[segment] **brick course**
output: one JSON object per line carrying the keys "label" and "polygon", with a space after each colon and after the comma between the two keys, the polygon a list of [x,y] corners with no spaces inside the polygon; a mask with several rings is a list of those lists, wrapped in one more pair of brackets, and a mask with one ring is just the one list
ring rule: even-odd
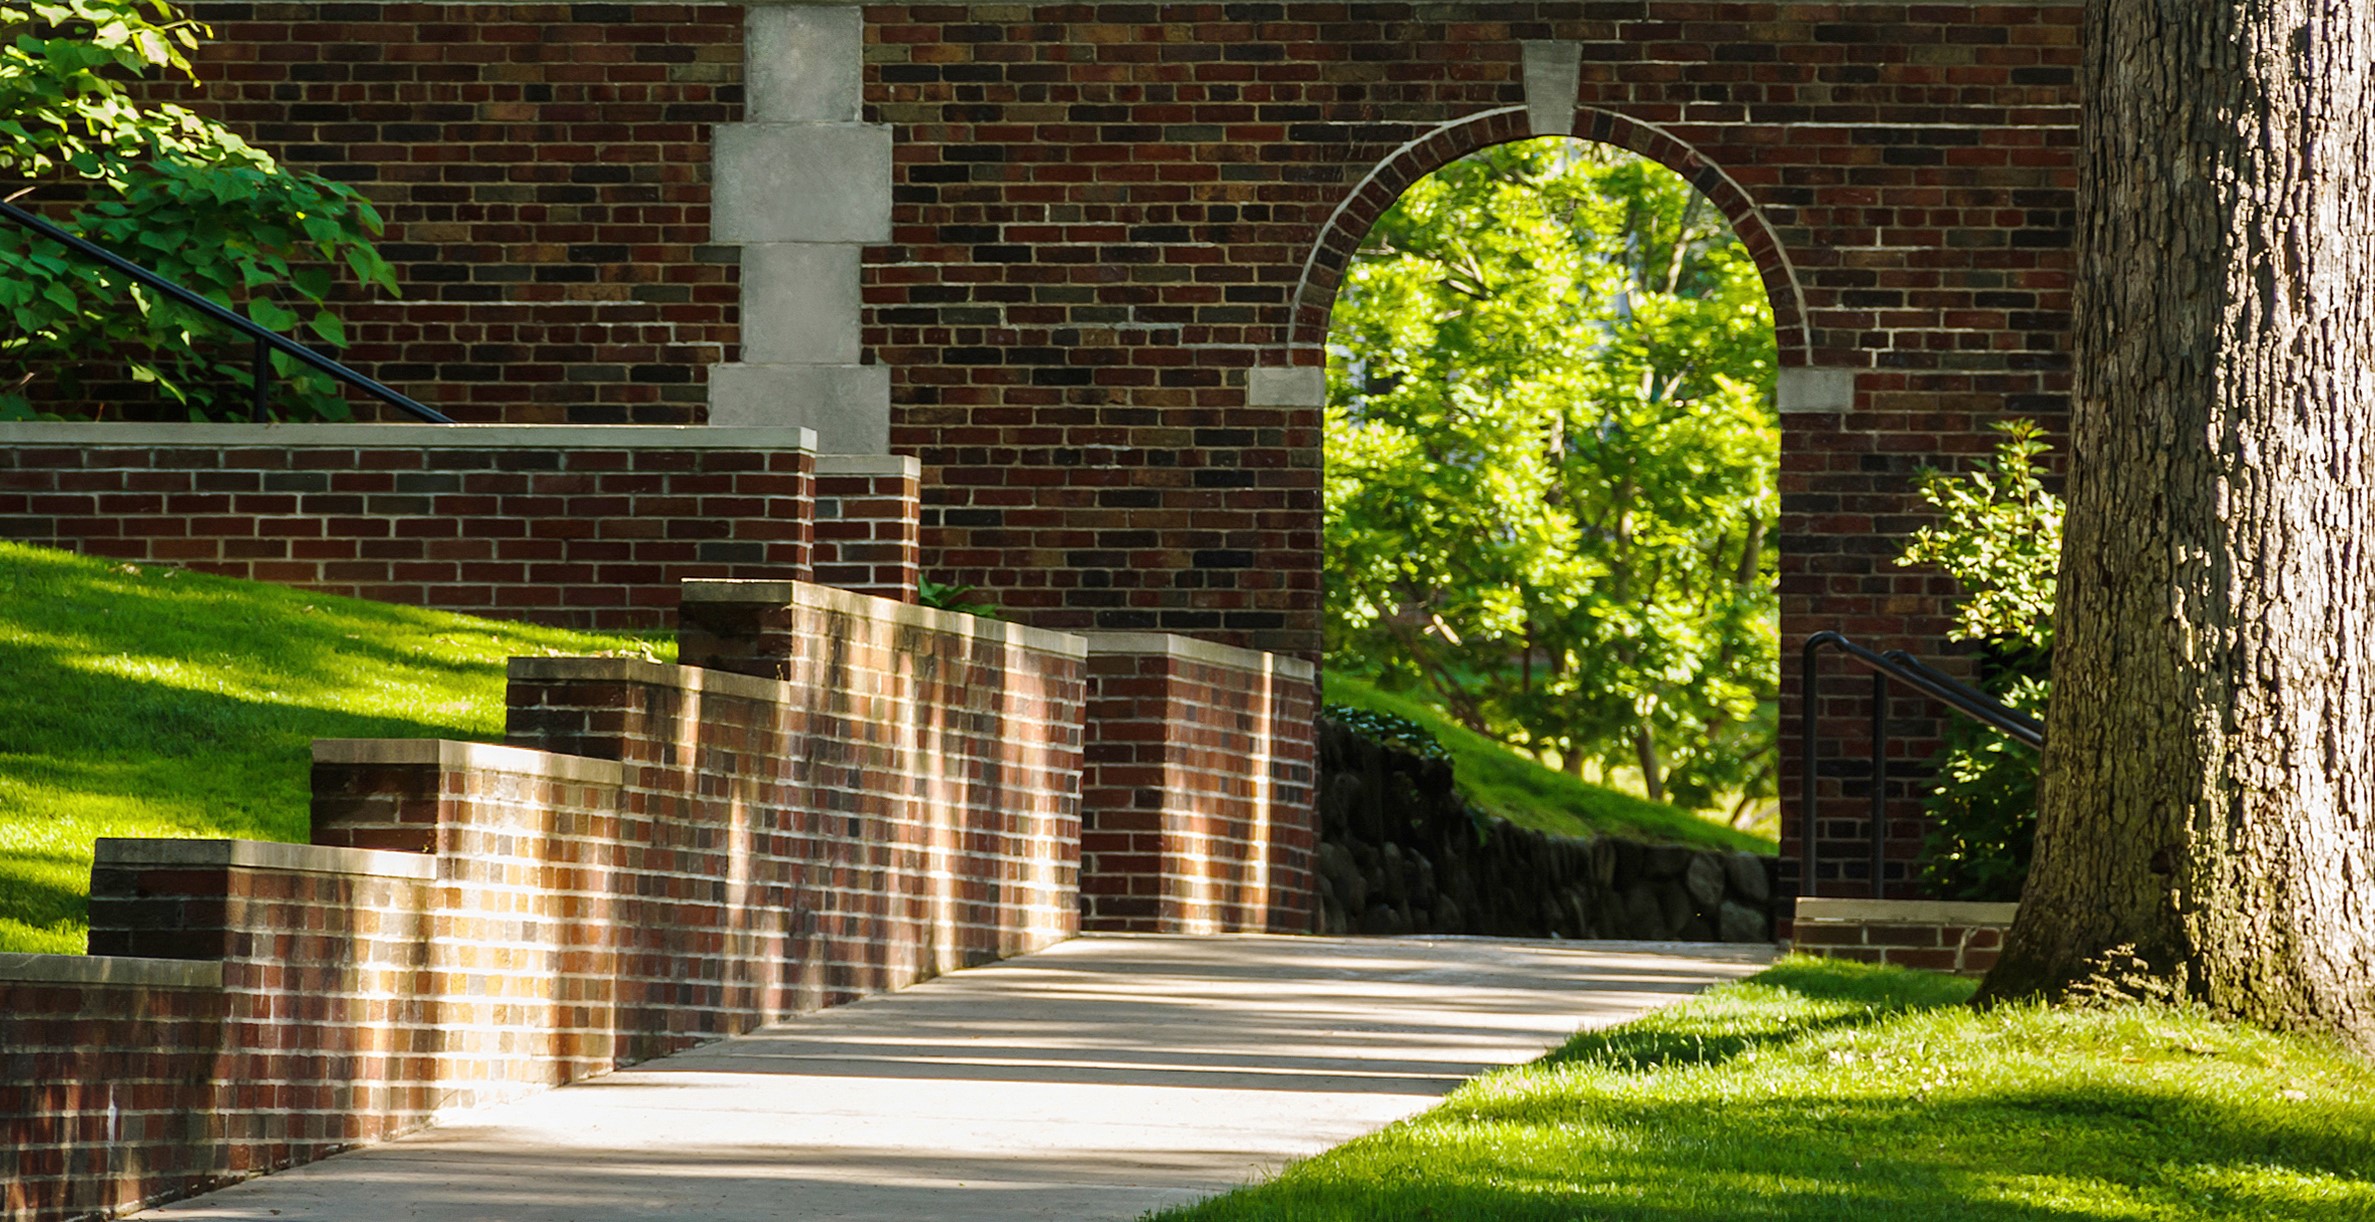
{"label": "brick course", "polygon": [[424,425],[275,426],[213,425],[143,426],[0,424],[0,538],[374,599],[577,627],[652,628],[667,624],[685,577],[805,578],[810,571],[813,442],[803,429],[480,429]]}

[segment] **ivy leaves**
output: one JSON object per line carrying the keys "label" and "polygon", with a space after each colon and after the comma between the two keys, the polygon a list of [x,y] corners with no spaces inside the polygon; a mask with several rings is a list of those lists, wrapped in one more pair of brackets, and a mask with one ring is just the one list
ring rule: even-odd
{"label": "ivy leaves", "polygon": [[[342,271],[364,286],[395,294],[394,274],[369,241],[383,230],[380,216],[354,188],[284,167],[221,125],[176,105],[141,103],[127,91],[134,78],[157,72],[190,73],[190,55],[207,31],[161,1],[85,0],[20,4],[0,0],[0,29],[11,37],[0,49],[0,170],[31,180],[64,180],[77,206],[57,218],[64,227],[276,332],[332,349],[345,346],[345,329],[328,307]],[[57,398],[77,399],[84,365],[123,368],[198,419],[247,414],[253,373],[246,340],[114,272],[10,225],[0,230],[0,360],[30,371],[24,382],[0,386],[0,420],[35,417],[34,378],[46,375]],[[275,410],[291,418],[342,419],[348,407],[333,380],[277,356]]]}

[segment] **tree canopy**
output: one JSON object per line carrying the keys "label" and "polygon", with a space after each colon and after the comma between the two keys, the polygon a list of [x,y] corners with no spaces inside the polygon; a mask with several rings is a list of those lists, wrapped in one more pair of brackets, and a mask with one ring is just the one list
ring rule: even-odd
{"label": "tree canopy", "polygon": [[1329,665],[1417,688],[1472,727],[1568,763],[1639,766],[1651,796],[1702,806],[1721,793],[1771,791],[1771,706],[1777,682],[1775,337],[1758,270],[1718,210],[1668,169],[1621,151],[1555,138],[1493,147],[1418,181],[1373,228],[1349,273],[1332,318],[1326,434]]}

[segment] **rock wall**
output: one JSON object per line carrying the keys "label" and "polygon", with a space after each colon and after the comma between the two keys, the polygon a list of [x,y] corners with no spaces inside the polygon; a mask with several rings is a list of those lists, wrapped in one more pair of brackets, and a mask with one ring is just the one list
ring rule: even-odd
{"label": "rock wall", "polygon": [[1779,861],[1756,854],[1648,844],[1607,836],[1578,839],[1548,835],[1476,813],[1454,792],[1452,765],[1383,747],[1323,718],[1319,732],[1321,841],[1316,863],[1322,933],[1433,934],[1752,942],[1771,941]]}

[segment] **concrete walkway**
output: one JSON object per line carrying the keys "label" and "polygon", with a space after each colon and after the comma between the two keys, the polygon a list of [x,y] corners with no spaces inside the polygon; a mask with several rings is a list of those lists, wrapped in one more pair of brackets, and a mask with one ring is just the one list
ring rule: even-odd
{"label": "concrete walkway", "polygon": [[139,1215],[144,1218],[500,1222],[609,1222],[626,1219],[777,1220],[1122,1220],[1272,1174],[1282,1165],[1416,1112],[1480,1069],[1530,1059],[1580,1027],[1611,1024],[1763,965],[1770,948],[1453,939],[1193,938],[1096,936],[728,1040],[523,1101],[468,1114],[427,1132]]}

